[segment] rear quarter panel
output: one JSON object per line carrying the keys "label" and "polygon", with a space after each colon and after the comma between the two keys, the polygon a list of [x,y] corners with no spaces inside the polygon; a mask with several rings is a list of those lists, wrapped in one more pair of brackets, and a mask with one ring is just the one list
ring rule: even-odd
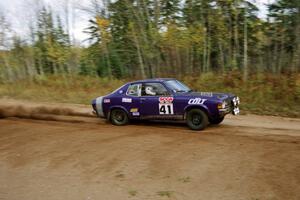
{"label": "rear quarter panel", "polygon": [[103,111],[106,117],[108,116],[108,114],[112,108],[121,108],[128,112],[128,111],[125,106],[122,105],[122,99],[125,95],[128,87],[128,84],[120,88],[113,93],[110,94],[103,97]]}
{"label": "rear quarter panel", "polygon": [[133,113],[139,113],[137,112],[131,112],[131,109],[135,109],[139,110],[140,102],[140,101],[139,97],[129,96],[126,95],[126,92],[128,88],[129,84],[128,84],[124,86],[124,87],[117,91],[112,94],[105,96],[104,99],[108,99],[107,102],[103,101],[103,110],[105,114],[106,117],[108,117],[111,110],[117,108],[123,109],[127,114],[129,118],[135,118],[139,116],[133,116]]}

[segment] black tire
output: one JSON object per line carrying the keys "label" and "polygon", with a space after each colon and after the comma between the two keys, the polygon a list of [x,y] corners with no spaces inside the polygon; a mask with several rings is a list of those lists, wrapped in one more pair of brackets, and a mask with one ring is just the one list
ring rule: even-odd
{"label": "black tire", "polygon": [[201,130],[205,129],[208,124],[208,118],[207,114],[203,111],[199,109],[191,109],[187,114],[186,121],[187,125],[193,130]]}
{"label": "black tire", "polygon": [[216,125],[221,123],[224,119],[224,117],[220,117],[218,118],[211,119],[208,121],[212,124],[215,124]]}
{"label": "black tire", "polygon": [[120,109],[115,109],[111,111],[110,118],[112,124],[120,126],[128,124],[128,118],[127,114],[124,110]]}

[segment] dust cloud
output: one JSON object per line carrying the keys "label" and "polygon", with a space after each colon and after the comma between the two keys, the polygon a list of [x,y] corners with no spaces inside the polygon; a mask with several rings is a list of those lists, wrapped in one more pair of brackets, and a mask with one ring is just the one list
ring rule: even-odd
{"label": "dust cloud", "polygon": [[30,107],[22,105],[0,105],[0,118],[16,117],[21,118],[35,119],[48,120],[58,120],[58,116],[67,116],[88,117],[95,117],[92,113],[76,111],[76,110],[70,108],[66,108],[49,106],[36,106]]}

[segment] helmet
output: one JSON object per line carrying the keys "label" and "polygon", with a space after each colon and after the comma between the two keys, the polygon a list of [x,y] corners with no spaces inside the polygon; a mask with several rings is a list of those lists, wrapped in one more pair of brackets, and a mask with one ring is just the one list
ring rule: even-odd
{"label": "helmet", "polygon": [[153,91],[153,87],[151,86],[146,86],[145,89],[145,93],[148,95],[152,95],[153,96],[157,94]]}

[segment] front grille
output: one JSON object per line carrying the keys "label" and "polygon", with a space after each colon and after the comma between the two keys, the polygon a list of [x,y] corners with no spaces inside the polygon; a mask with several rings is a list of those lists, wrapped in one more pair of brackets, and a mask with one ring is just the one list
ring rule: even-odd
{"label": "front grille", "polygon": [[233,112],[237,107],[238,109],[238,105],[235,106],[234,103],[234,99],[237,97],[231,97],[233,98],[228,98],[224,100],[226,104],[225,108],[223,109],[219,109],[219,111],[223,114],[227,114]]}
{"label": "front grille", "polygon": [[226,109],[231,110],[233,108],[233,104],[232,100],[228,98],[228,99],[225,100],[226,104]]}

